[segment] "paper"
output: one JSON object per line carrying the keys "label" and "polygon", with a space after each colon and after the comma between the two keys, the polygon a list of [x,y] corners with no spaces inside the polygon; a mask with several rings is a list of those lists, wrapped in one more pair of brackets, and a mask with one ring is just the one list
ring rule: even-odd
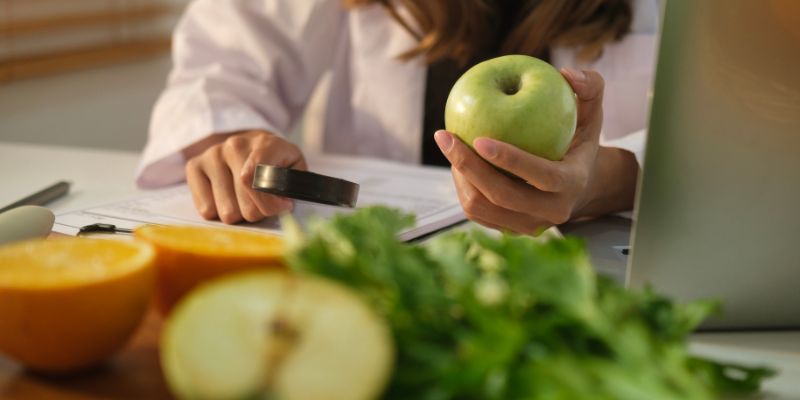
{"label": "paper", "polygon": [[[357,208],[375,205],[383,205],[400,209],[417,216],[417,226],[400,233],[401,240],[412,240],[464,221],[465,217],[458,200],[449,170],[440,168],[406,165],[370,159],[334,156],[309,157],[310,171],[354,181],[360,185]],[[123,228],[133,229],[144,224],[161,224],[229,226],[217,221],[205,221],[195,210],[188,187],[180,186],[154,191],[143,196],[127,201],[65,214],[57,216],[53,231],[76,236],[80,227],[96,223],[107,223]],[[338,213],[353,211],[349,209],[297,201],[292,213],[302,225],[313,216],[325,218]],[[280,223],[274,216],[257,223],[235,225],[236,228],[271,232],[280,234]]]}

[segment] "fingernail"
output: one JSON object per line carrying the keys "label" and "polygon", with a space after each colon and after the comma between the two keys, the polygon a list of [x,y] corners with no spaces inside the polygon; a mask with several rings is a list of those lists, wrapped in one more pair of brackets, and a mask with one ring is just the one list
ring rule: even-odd
{"label": "fingernail", "polygon": [[497,152],[497,148],[496,144],[492,140],[484,138],[478,138],[473,142],[473,146],[474,146],[479,155],[486,159],[494,158]]}
{"label": "fingernail", "polygon": [[585,72],[581,70],[577,70],[572,68],[563,68],[562,71],[567,75],[574,81],[578,83],[582,83],[586,81],[587,77]]}
{"label": "fingernail", "polygon": [[452,135],[445,131],[439,130],[434,134],[434,138],[437,144],[442,151],[446,153],[449,152],[452,147],[453,143],[453,139]]}

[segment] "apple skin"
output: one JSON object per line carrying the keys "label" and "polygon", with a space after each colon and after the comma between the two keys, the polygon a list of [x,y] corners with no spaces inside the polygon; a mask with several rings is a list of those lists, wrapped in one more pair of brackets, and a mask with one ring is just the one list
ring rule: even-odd
{"label": "apple skin", "polygon": [[554,161],[561,160],[568,150],[575,132],[577,117],[577,106],[576,97],[571,87],[561,73],[549,64],[536,58],[523,55],[507,55],[484,61],[472,67],[457,80],[448,97],[445,109],[445,128],[471,147],[477,137],[488,137],[511,144],[532,154]]}
{"label": "apple skin", "polygon": [[179,399],[239,399],[272,398],[286,400],[367,400],[379,397],[388,382],[393,364],[394,348],[389,327],[359,296],[338,283],[321,278],[271,271],[251,271],[232,275],[203,285],[180,302],[165,324],[161,340],[161,359],[162,369],[171,392]]}

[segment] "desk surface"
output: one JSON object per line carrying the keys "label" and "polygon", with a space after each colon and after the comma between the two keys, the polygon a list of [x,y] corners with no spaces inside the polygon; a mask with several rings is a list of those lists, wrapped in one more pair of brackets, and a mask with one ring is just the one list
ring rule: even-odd
{"label": "desk surface", "polygon": [[[70,195],[49,205],[57,213],[80,209],[124,199],[141,192],[132,182],[138,158],[137,153],[9,143],[0,142],[0,182],[3,186],[0,196],[0,205],[6,204],[62,179],[72,181],[73,185]],[[48,378],[25,373],[10,361],[0,356],[0,399],[156,399],[169,398],[160,375],[156,344],[161,322],[155,313],[151,313],[127,348],[103,368],[70,378]],[[705,333],[692,335],[691,350],[697,354],[740,363],[770,365],[780,370],[779,376],[766,382],[763,399],[800,399],[800,332]],[[615,255],[607,250],[613,245],[627,242],[625,221],[611,217],[600,221],[566,228],[566,231],[584,236],[594,261],[602,272],[617,273]]]}

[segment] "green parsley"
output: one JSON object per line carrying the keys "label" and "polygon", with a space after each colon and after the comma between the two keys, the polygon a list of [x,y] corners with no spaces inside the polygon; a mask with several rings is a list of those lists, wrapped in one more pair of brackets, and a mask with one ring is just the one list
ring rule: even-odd
{"label": "green parsley", "polygon": [[341,282],[358,293],[390,324],[398,354],[393,376],[385,394],[386,399],[442,400],[449,399],[650,399],[712,399],[722,392],[751,393],[758,390],[761,380],[773,374],[770,369],[728,365],[691,356],[687,350],[687,335],[718,306],[714,301],[677,304],[651,290],[630,291],[605,278],[594,275],[581,241],[575,238],[543,240],[511,235],[491,236],[481,231],[446,233],[424,244],[406,244],[396,239],[398,231],[413,224],[414,218],[391,209],[376,207],[312,223],[307,233],[288,223],[287,241],[289,248],[288,263],[294,271],[319,275]]}

